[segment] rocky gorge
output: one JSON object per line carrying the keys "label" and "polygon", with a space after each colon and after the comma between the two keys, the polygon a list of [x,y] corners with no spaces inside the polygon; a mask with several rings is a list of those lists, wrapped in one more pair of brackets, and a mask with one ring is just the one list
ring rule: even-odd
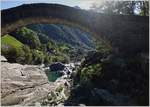
{"label": "rocky gorge", "polygon": [[[110,14],[104,13],[97,13],[93,12],[57,4],[48,4],[43,3],[22,5],[17,7],[2,10],[2,24],[1,47],[1,100],[2,106],[78,106],[149,106],[149,38],[148,31],[149,33],[148,21],[149,16],[143,16],[146,8],[141,9],[140,16],[134,16],[135,9],[133,6],[137,8],[148,3],[139,3],[143,1],[121,2],[118,8],[119,12],[115,13]],[[131,13],[127,14],[121,14],[125,11],[121,7],[128,10],[131,6]],[[109,3],[108,7],[110,6],[112,9],[107,9],[113,11],[112,5],[113,3]],[[115,6],[116,7],[116,3],[113,1]],[[146,6],[148,10],[149,5]]]}
{"label": "rocky gorge", "polygon": [[26,106],[33,105],[47,105],[51,106],[60,105],[64,105],[69,97],[70,97],[73,86],[73,81],[79,67],[81,61],[88,52],[88,51],[95,50],[95,44],[94,40],[95,40],[89,32],[82,31],[82,30],[76,27],[70,27],[66,25],[58,24],[34,24],[23,27],[19,28],[12,32],[2,37],[2,48],[1,46],[2,54],[1,58],[2,76],[2,105],[6,106],[13,105],[22,105]]}
{"label": "rocky gorge", "polygon": [[[2,88],[1,92],[2,98],[2,102],[1,100],[3,106],[14,105],[34,105],[55,106],[60,105],[71,106],[108,105],[106,106],[112,105],[116,106],[129,105],[148,105],[148,90],[149,84],[148,80],[149,78],[148,74],[149,64],[148,52],[135,52],[134,55],[130,53],[126,54],[125,55],[114,49],[107,43],[103,41],[95,41],[95,48],[91,50],[90,48],[86,49],[81,47],[84,42],[89,40],[85,35],[85,38],[79,38],[84,40],[81,44],[72,46],[64,43],[62,44],[57,43],[58,38],[54,41],[52,41],[49,36],[49,40],[45,45],[45,40],[47,40],[47,36],[43,34],[37,35],[37,33],[25,27],[20,30],[2,37],[2,54],[1,59],[2,83]],[[65,33],[60,33],[56,31],[59,34],[64,34],[62,36],[66,37]],[[48,25],[48,29],[52,27],[52,25]],[[57,29],[61,26],[57,24]],[[71,34],[76,34],[72,32]],[[72,37],[77,37],[75,35]],[[83,39],[87,38],[86,40]]]}
{"label": "rocky gorge", "polygon": [[[147,71],[148,60],[144,53],[141,55],[141,59],[139,63],[136,62],[134,66],[137,73],[135,74],[133,70],[129,72],[120,70],[126,67],[127,68],[130,64],[122,66],[120,65],[128,63],[123,62],[118,66],[116,62],[124,59],[120,59],[112,60],[116,57],[114,55],[105,57],[100,55],[100,53],[96,53],[92,55],[90,54],[91,57],[86,57],[84,61],[80,64],[81,63],[73,63],[65,64],[57,62],[51,64],[47,67],[36,65],[23,65],[15,63],[8,63],[4,57],[1,57],[2,81],[2,91],[1,89],[2,97],[2,105],[33,105],[56,106],[74,106],[105,105],[113,105],[118,106],[127,105],[125,106],[132,105],[134,106],[137,105],[147,104],[147,90],[148,92],[147,72],[137,72],[136,66],[140,63],[139,69],[142,69],[142,71]],[[54,80],[53,81],[49,80],[49,74],[46,73],[54,72],[61,75]],[[93,59],[93,56],[97,56],[97,60]],[[61,69],[54,69],[57,68],[62,68],[59,66],[65,66]],[[132,82],[134,78],[135,82]],[[138,85],[142,83],[144,85]],[[50,71],[53,69],[55,71]],[[115,70],[112,72],[113,68]],[[118,83],[122,82],[122,84]],[[125,90],[128,88],[129,90]]]}
{"label": "rocky gorge", "polygon": [[54,82],[50,82],[45,72],[45,68],[42,67],[37,65],[23,65],[15,63],[8,63],[6,59],[2,56],[1,57],[1,71],[2,76],[1,81],[1,91],[2,99],[1,101],[3,106],[7,105],[20,105],[24,106],[35,105],[57,105],[61,103],[69,97],[69,93],[71,85],[71,79],[68,78],[64,75],[59,78]]}

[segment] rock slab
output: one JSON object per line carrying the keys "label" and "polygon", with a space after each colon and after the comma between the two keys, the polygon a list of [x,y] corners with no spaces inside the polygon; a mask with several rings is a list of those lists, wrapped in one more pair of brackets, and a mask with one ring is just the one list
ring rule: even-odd
{"label": "rock slab", "polygon": [[15,63],[1,62],[1,103],[3,106],[18,105],[33,105],[33,104],[47,95],[49,91],[53,89],[53,87],[49,82],[45,73],[43,69],[38,66],[30,65],[23,65]]}

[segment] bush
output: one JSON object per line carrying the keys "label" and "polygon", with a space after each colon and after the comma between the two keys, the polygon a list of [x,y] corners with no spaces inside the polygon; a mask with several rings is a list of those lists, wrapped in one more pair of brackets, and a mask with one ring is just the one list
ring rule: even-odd
{"label": "bush", "polygon": [[36,50],[35,49],[31,51],[33,56],[33,63],[36,64],[40,64],[44,62],[44,59],[45,57],[42,51]]}
{"label": "bush", "polygon": [[25,56],[24,54],[25,59],[24,62],[28,64],[31,64],[33,59],[32,56],[32,54],[29,46],[25,45],[22,47],[24,52],[25,52]]}
{"label": "bush", "polygon": [[102,41],[98,42],[96,42],[96,49],[97,51],[107,55],[111,53],[112,49],[112,48],[109,44]]}
{"label": "bush", "polygon": [[16,48],[12,47],[14,46],[8,45],[2,45],[2,55],[6,57],[9,62],[16,62],[17,52]]}
{"label": "bush", "polygon": [[93,78],[101,76],[102,72],[102,65],[100,64],[92,64],[94,65],[89,65],[84,67],[78,72],[80,72],[79,76],[80,74],[80,81],[85,82],[92,80]]}
{"label": "bush", "polygon": [[48,64],[52,62],[52,61],[51,57],[46,54],[45,53],[44,64]]}
{"label": "bush", "polygon": [[63,53],[69,53],[70,49],[70,46],[66,44],[58,44],[59,48],[59,51]]}
{"label": "bush", "polygon": [[20,41],[25,44],[30,46],[32,48],[39,48],[41,45],[40,41],[37,35],[37,33],[25,27],[22,27],[22,28],[15,32],[14,36]]}

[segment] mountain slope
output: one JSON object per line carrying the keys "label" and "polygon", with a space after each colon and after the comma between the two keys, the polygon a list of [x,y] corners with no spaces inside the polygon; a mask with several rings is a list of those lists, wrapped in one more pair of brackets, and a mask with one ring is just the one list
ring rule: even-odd
{"label": "mountain slope", "polygon": [[23,44],[15,38],[13,36],[6,34],[8,35],[6,35],[1,38],[1,54],[5,56],[8,60],[10,62],[15,62],[18,56],[22,55],[23,53],[22,52],[22,48],[24,44]]}
{"label": "mountain slope", "polygon": [[[4,51],[7,49],[3,48],[2,49],[2,54],[7,58],[9,62],[15,62],[23,64],[42,64],[40,63],[48,64],[54,62],[61,62],[66,63],[74,61],[79,61],[86,55],[88,51],[96,49],[95,48],[94,41],[90,34],[88,32],[84,32],[77,28],[64,25],[56,24],[33,24],[35,25],[30,25],[17,29],[17,30],[10,33],[17,42],[15,43],[10,41],[11,44],[17,45],[19,43],[23,45],[20,48],[20,50],[16,49],[13,48],[16,46],[12,47],[9,47],[8,51]],[[6,39],[1,42],[7,42],[7,39]],[[3,38],[7,38],[6,34]]]}
{"label": "mountain slope", "polygon": [[65,25],[57,24],[36,24],[32,25],[29,25],[26,27],[38,33],[39,35],[39,39],[42,35],[42,38],[45,38],[45,40],[49,38],[55,41],[56,42],[62,43],[66,43],[74,47],[80,47],[88,49],[90,49],[94,48],[94,44],[93,39],[89,33],[88,32],[84,32],[79,29],[75,27],[70,27]]}
{"label": "mountain slope", "polygon": [[8,45],[12,46],[16,48],[18,48],[22,47],[23,44],[19,41],[10,35],[6,35],[2,37],[1,40],[1,45],[3,46],[4,45]]}

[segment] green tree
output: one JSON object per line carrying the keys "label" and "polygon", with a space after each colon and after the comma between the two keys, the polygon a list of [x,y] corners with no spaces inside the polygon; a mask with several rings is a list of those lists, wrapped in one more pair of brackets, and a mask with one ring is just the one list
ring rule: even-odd
{"label": "green tree", "polygon": [[17,51],[16,62],[18,63],[25,64],[25,59],[26,61],[25,55],[26,53],[21,49]]}
{"label": "green tree", "polygon": [[36,50],[35,49],[31,51],[32,53],[33,59],[33,63],[36,64],[40,64],[44,62],[44,57],[45,57],[42,51]]}
{"label": "green tree", "polygon": [[25,44],[30,46],[32,48],[36,48],[36,49],[40,47],[41,44],[36,32],[33,31],[25,27],[20,28],[22,29],[17,30],[15,35],[14,36],[20,41]]}
{"label": "green tree", "polygon": [[25,53],[25,63],[30,64],[32,63],[32,54],[29,46],[25,45],[23,46],[23,50]]}
{"label": "green tree", "polygon": [[136,14],[144,16],[148,16],[149,14],[148,15],[149,9],[149,2],[147,1],[137,1],[133,0],[135,1],[104,1],[103,3],[99,4],[94,4],[91,6],[91,10],[93,11],[109,14],[116,14],[131,15],[136,15]]}
{"label": "green tree", "polygon": [[46,53],[44,60],[44,64],[48,64],[51,63],[51,59]]}
{"label": "green tree", "polygon": [[149,1],[138,1],[137,4],[137,8],[140,9],[140,15],[143,16],[149,16]]}
{"label": "green tree", "polygon": [[9,62],[16,62],[17,52],[16,48],[12,47],[14,46],[8,45],[2,45],[1,49],[2,47],[2,55],[3,55],[7,58]]}

